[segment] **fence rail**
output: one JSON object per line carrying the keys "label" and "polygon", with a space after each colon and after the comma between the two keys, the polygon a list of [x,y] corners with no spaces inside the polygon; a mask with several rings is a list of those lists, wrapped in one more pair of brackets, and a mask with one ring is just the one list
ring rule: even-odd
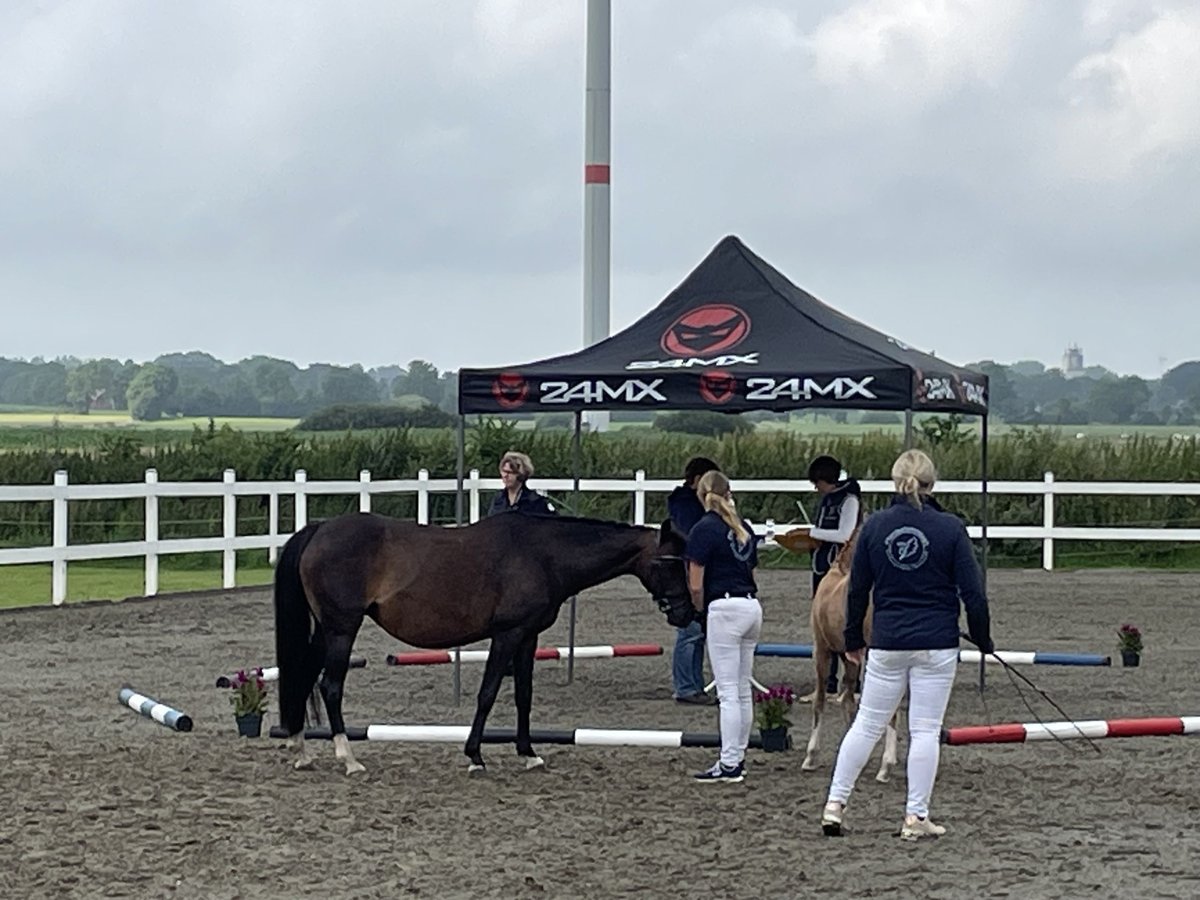
{"label": "fence rail", "polygon": [[[358,495],[360,511],[370,511],[373,495],[416,494],[416,523],[429,525],[429,501],[432,494],[455,494],[458,482],[453,478],[431,479],[424,469],[415,478],[373,481],[368,471],[361,472],[358,480],[308,481],[305,471],[296,471],[293,481],[239,482],[233,470],[226,470],[222,482],[159,482],[156,470],[149,469],[142,484],[71,484],[65,471],[57,471],[52,485],[0,485],[0,502],[52,502],[52,543],[48,546],[0,549],[0,565],[51,563],[51,601],[58,606],[66,600],[68,562],[135,557],[145,557],[144,595],[157,595],[160,555],[208,552],[222,552],[224,588],[236,587],[236,552],[267,549],[271,563],[290,534],[279,532],[279,497],[294,497],[294,526],[297,531],[307,523],[307,497],[321,495]],[[1041,524],[988,526],[989,538],[1041,540],[1044,570],[1053,571],[1055,540],[1200,542],[1200,528],[1084,527],[1055,525],[1055,497],[1070,495],[1200,497],[1200,483],[1138,483],[1058,482],[1047,472],[1041,482],[989,481],[988,493],[1041,497],[1043,515]],[[68,544],[69,505],[72,501],[142,499],[145,504],[144,541]],[[222,498],[222,533],[215,537],[159,539],[158,500],[165,498]],[[675,479],[647,479],[641,470],[632,479],[590,478],[578,480],[579,492],[632,493],[634,524],[645,524],[647,494],[667,494],[679,484]],[[268,497],[267,534],[237,535],[236,498],[249,496]],[[778,479],[733,479],[733,490],[744,493],[812,494],[808,481]],[[474,469],[463,481],[465,518],[471,523],[480,520],[481,494],[502,488],[499,478],[484,478]],[[940,481],[937,487],[938,494],[981,494],[979,481]],[[577,486],[572,478],[539,478],[536,485],[543,491],[572,492]],[[864,494],[892,493],[891,481],[861,481]],[[754,523],[755,531],[771,542],[771,522]],[[971,538],[981,537],[980,526],[968,526]]]}

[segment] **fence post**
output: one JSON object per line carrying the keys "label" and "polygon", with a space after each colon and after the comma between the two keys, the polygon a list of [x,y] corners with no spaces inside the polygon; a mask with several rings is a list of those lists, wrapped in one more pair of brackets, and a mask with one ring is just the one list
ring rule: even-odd
{"label": "fence post", "polygon": [[480,517],[480,489],[479,480],[480,474],[478,469],[471,469],[469,475],[468,483],[469,497],[469,523],[474,523],[479,521]]}
{"label": "fence post", "polygon": [[65,551],[68,543],[68,474],[66,470],[57,470],[54,475],[54,485],[52,507],[52,547],[56,550],[52,564],[52,601],[55,606],[61,606],[66,599],[67,589],[67,564]]}
{"label": "fence post", "polygon": [[222,535],[224,543],[223,556],[223,588],[228,589],[235,587],[236,553],[233,544],[237,532],[236,499],[233,488],[236,478],[235,469],[225,469],[223,476],[223,530]]}
{"label": "fence post", "polygon": [[371,511],[371,496],[369,488],[371,480],[371,475],[370,471],[365,469],[360,471],[359,479],[360,483],[359,502],[359,512],[368,513]]}
{"label": "fence post", "polygon": [[1054,476],[1052,472],[1044,472],[1045,491],[1043,497],[1043,527],[1047,533],[1043,540],[1043,570],[1052,572],[1054,565],[1054,540],[1052,536],[1055,525],[1055,495],[1053,491]]}
{"label": "fence post", "polygon": [[159,560],[158,555],[159,527],[159,514],[157,489],[158,477],[156,469],[150,468],[145,471],[146,494],[145,499],[145,540],[148,545],[145,558],[144,596],[157,596],[159,586]]}
{"label": "fence post", "polygon": [[417,504],[417,523],[420,525],[429,525],[429,491],[428,487],[429,473],[427,469],[420,469],[418,473]]}
{"label": "fence post", "polygon": [[270,543],[268,550],[268,559],[271,566],[276,564],[278,557],[279,501],[279,493],[273,489],[268,496],[269,513],[268,532]]}
{"label": "fence post", "polygon": [[296,470],[295,475],[294,520],[294,531],[300,531],[307,523],[307,498],[304,487],[307,480],[306,470]]}
{"label": "fence post", "polygon": [[645,476],[645,471],[640,469],[635,472],[634,511],[634,524],[640,526],[645,525],[645,490],[644,486]]}

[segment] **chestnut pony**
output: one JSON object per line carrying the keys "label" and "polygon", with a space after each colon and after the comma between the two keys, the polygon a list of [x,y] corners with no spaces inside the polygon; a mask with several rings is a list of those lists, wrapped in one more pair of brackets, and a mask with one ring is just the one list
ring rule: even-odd
{"label": "chestnut pony", "polygon": [[365,616],[404,643],[423,648],[449,649],[490,637],[491,645],[480,688],[474,719],[464,748],[472,773],[485,770],[480,748],[485,722],[511,662],[517,711],[516,750],[531,769],[542,765],[529,740],[534,657],[539,635],[553,623],[567,597],[624,574],[633,574],[659,603],[688,596],[682,553],[684,540],[668,526],[658,529],[583,518],[513,514],[494,516],[465,527],[426,526],[368,513],[354,513],[307,525],[285,542],[275,571],[274,606],[281,720],[290,748],[298,751],[295,768],[310,768],[314,762],[304,746],[305,705],[310,699],[318,717],[314,687],[319,682],[337,758],[345,763],[347,775],[365,771],[350,751],[342,711],[343,688],[352,646]]}
{"label": "chestnut pony", "polygon": [[[837,654],[842,658],[844,670],[839,699],[848,725],[856,713],[855,688],[861,681],[861,667],[851,662],[843,655],[846,606],[853,555],[859,534],[858,528],[840,549],[829,571],[821,581],[813,598],[811,610],[811,625],[814,643],[813,656],[817,682],[812,708],[813,714],[812,730],[801,769],[815,770],[826,696],[826,683],[832,655]],[[882,763],[875,780],[886,783],[898,758],[896,720],[894,715],[886,730]],[[871,629],[871,610],[868,606],[864,627],[864,637],[869,644]]]}

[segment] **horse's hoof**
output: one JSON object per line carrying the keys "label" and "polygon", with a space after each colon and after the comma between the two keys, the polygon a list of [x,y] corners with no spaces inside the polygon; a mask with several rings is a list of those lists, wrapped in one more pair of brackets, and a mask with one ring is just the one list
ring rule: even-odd
{"label": "horse's hoof", "polygon": [[294,770],[311,770],[314,766],[314,759],[307,756],[303,756],[294,761]]}
{"label": "horse's hoof", "polygon": [[875,780],[880,783],[886,784],[890,782],[890,773],[884,771],[880,771],[876,776]]}
{"label": "horse's hoof", "polygon": [[487,771],[485,764],[470,763],[467,770],[468,776],[475,777],[486,775]]}
{"label": "horse's hoof", "polygon": [[525,758],[525,771],[532,771],[542,769],[545,767],[545,760],[537,755]]}
{"label": "horse's hoof", "polygon": [[367,770],[364,765],[356,761],[346,763],[346,775],[350,776],[363,773]]}
{"label": "horse's hoof", "polygon": [[801,765],[801,769],[804,771],[814,771],[818,769],[817,763],[806,758]]}

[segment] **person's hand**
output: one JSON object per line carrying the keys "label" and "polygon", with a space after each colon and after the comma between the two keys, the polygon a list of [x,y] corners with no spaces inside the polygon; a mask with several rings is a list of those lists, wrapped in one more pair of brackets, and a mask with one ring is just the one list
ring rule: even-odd
{"label": "person's hand", "polygon": [[865,648],[860,648],[850,651],[846,651],[844,655],[849,662],[852,662],[856,665],[861,666],[864,664],[865,656]]}

